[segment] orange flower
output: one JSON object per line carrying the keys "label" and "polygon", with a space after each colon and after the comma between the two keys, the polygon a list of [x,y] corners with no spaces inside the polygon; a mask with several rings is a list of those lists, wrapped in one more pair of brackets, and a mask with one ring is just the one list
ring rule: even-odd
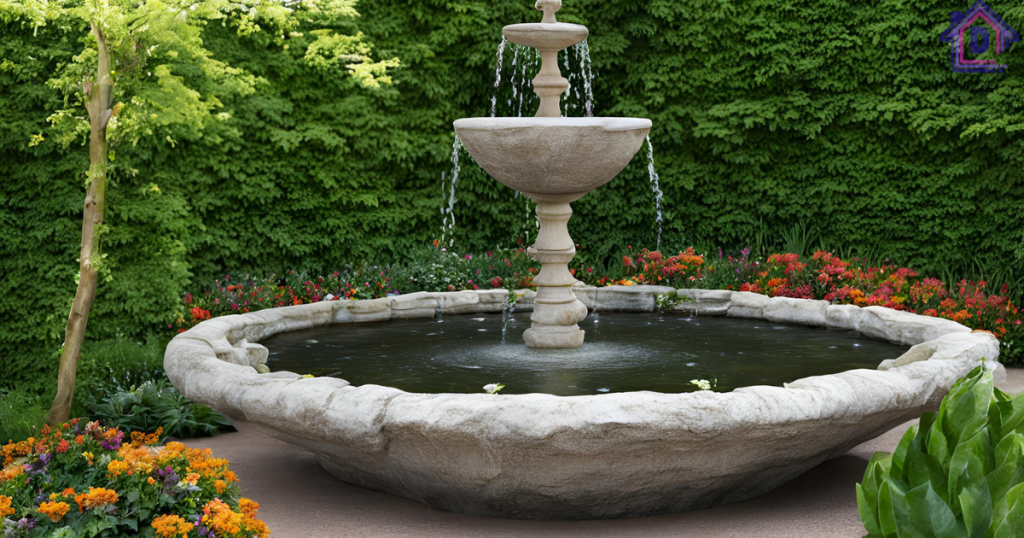
{"label": "orange flower", "polygon": [[75,501],[79,508],[80,512],[109,505],[116,503],[119,499],[118,495],[115,491],[103,488],[89,487],[89,493],[77,494]]}
{"label": "orange flower", "polygon": [[227,485],[225,481],[223,480],[217,480],[214,482],[214,486],[218,494],[223,494],[226,489],[227,489]]}
{"label": "orange flower", "polygon": [[10,480],[24,473],[24,471],[21,466],[16,465],[7,468],[0,471],[0,483]]}
{"label": "orange flower", "polygon": [[172,538],[177,536],[186,537],[193,529],[195,525],[176,515],[163,515],[154,519],[151,526],[156,530],[156,534],[163,538]]}
{"label": "orange flower", "polygon": [[153,477],[149,477],[146,482],[150,485],[154,485],[156,483]]}
{"label": "orange flower", "polygon": [[124,473],[130,473],[130,466],[127,462],[120,460],[112,460],[108,465],[107,469],[108,473],[108,477],[113,478],[117,477]]}
{"label": "orange flower", "polygon": [[3,518],[7,516],[15,514],[15,510],[12,506],[13,499],[11,497],[5,496],[0,495],[0,518]]}
{"label": "orange flower", "polygon": [[70,506],[65,502],[44,502],[39,506],[38,511],[49,518],[53,522],[55,523],[60,521],[70,509]]}
{"label": "orange flower", "polygon": [[232,511],[228,505],[219,499],[215,499],[204,506],[202,520],[203,525],[221,535],[221,533],[231,535],[237,534],[242,531],[243,515]]}
{"label": "orange flower", "polygon": [[68,497],[73,497],[77,494],[73,488],[65,488],[62,493],[63,496]]}

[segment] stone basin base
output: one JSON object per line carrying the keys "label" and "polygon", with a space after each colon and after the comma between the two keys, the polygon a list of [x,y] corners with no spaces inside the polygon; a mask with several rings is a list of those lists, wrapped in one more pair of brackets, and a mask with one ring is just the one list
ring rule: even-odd
{"label": "stone basin base", "polygon": [[[997,340],[953,322],[875,307],[836,306],[823,301],[774,298],[744,292],[678,290],[692,300],[674,308],[699,315],[726,315],[859,331],[869,336],[914,346],[900,358],[883,362],[877,370],[858,370],[801,379],[782,387],[750,386],[727,393],[701,392],[677,394],[634,392],[585,396],[454,394],[415,394],[377,385],[354,386],[337,378],[304,378],[293,372],[256,373],[265,367],[267,350],[254,342],[279,332],[332,324],[432,316],[437,308],[448,314],[500,312],[508,292],[502,291],[419,293],[370,301],[333,301],[211,319],[176,337],[167,348],[164,366],[172,382],[185,396],[223,412],[241,428],[250,427],[313,452],[327,471],[347,482],[417,500],[435,508],[474,515],[534,519],[579,519],[625,517],[691,510],[742,500],[767,492],[848,449],[926,411],[935,409],[952,384],[982,361],[1002,377]],[[600,311],[653,311],[656,295],[672,289],[649,286],[594,288],[573,287],[581,302]],[[531,309],[533,292],[522,292],[518,310]]]}

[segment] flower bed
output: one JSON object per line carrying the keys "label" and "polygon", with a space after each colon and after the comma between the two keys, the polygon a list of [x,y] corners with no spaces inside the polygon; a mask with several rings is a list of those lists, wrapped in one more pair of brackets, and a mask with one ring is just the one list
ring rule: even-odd
{"label": "flower bed", "polygon": [[214,458],[209,449],[191,449],[174,441],[161,448],[155,447],[161,432],[148,435],[134,431],[129,437],[120,429],[103,427],[97,422],[84,423],[74,420],[56,429],[43,428],[39,437],[10,443],[0,448],[0,529],[4,538],[157,536],[163,538],[263,538],[271,533],[257,515],[259,504],[239,496],[236,475],[229,469],[227,460]]}
{"label": "flower bed", "polygon": [[[820,250],[808,259],[791,253],[772,254],[761,260],[751,259],[747,249],[734,256],[698,254],[692,247],[674,255],[644,250],[633,252],[630,246],[621,267],[602,273],[578,261],[571,271],[580,281],[593,286],[651,284],[688,288],[750,291],[770,296],[827,300],[834,304],[883,307],[953,320],[974,329],[990,331],[1002,342],[1004,364],[1024,363],[1024,355],[1015,344],[1024,337],[1021,312],[1009,299],[1006,285],[994,293],[987,282],[962,281],[951,287],[935,278],[922,277],[912,269],[890,265],[873,266],[856,259],[847,260]],[[183,312],[169,328],[179,333],[212,316],[326,300],[369,299],[419,291],[450,291],[498,288],[529,288],[539,267],[521,248],[488,252],[479,256],[449,252],[436,246],[415,261],[401,266],[364,266],[317,277],[291,272],[283,277],[233,279],[230,274],[203,293],[185,295]]]}

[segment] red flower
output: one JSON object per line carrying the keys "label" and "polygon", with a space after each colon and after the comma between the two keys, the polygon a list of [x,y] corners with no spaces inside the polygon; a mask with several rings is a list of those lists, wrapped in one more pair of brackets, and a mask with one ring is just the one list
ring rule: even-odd
{"label": "red flower", "polygon": [[210,319],[211,315],[209,311],[198,307],[194,307],[190,310],[194,320],[199,321]]}

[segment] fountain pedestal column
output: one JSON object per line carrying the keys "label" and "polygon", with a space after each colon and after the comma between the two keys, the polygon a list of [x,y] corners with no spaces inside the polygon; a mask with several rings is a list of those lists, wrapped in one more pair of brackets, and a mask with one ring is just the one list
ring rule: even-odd
{"label": "fountain pedestal column", "polygon": [[575,245],[568,233],[567,223],[572,214],[569,201],[550,201],[551,198],[563,198],[526,194],[538,202],[536,211],[540,224],[537,242],[528,249],[528,255],[542,264],[541,270],[533,281],[537,289],[531,327],[524,332],[525,343],[531,348],[573,348],[581,346],[584,340],[584,332],[577,324],[587,316],[587,307],[576,298],[571,288],[577,281],[566,267],[575,255]]}

